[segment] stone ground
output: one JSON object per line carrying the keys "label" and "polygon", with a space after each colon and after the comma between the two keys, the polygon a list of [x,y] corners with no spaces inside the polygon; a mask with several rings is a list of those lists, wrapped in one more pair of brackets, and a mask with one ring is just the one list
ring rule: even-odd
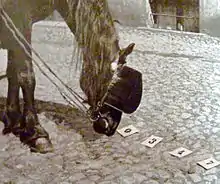
{"label": "stone ground", "polygon": [[[220,54],[220,40],[205,35],[185,34],[140,28],[119,28],[120,32],[121,44],[124,46],[134,41],[137,45],[134,52],[128,59],[128,64],[143,72],[143,96],[141,104],[137,111],[131,115],[124,115],[119,128],[132,124],[141,131],[125,139],[116,133],[113,137],[102,136],[94,133],[90,124],[75,111],[71,111],[61,105],[47,104],[39,101],[39,117],[43,126],[48,130],[55,148],[54,153],[43,155],[31,153],[13,135],[5,136],[0,135],[0,183],[33,184],[43,183],[48,184],[65,184],[69,183],[80,184],[188,184],[196,183],[201,184],[220,184],[220,166],[206,171],[195,163],[212,156],[220,161],[220,62],[219,58]],[[63,79],[79,91],[77,80],[78,76],[68,69],[71,64],[71,55],[72,51],[71,36],[68,31],[58,24],[52,23],[50,28],[45,27],[46,23],[42,23],[34,28],[33,42],[34,47],[40,54]],[[55,88],[36,69],[37,81],[36,98],[46,101],[64,102]],[[152,134],[163,137],[163,141],[151,149],[139,144]],[[181,159],[170,156],[169,151],[181,146],[191,149],[193,153]],[[2,96],[6,95],[6,81],[1,81],[0,87]]]}

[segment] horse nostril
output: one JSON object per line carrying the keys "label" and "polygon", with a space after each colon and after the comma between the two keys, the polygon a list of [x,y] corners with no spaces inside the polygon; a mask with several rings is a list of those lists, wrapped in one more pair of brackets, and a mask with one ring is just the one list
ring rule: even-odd
{"label": "horse nostril", "polygon": [[118,63],[114,62],[111,64],[111,68],[114,72],[117,68],[118,66]]}
{"label": "horse nostril", "polygon": [[93,125],[94,130],[98,133],[104,134],[108,128],[109,127],[108,120],[104,118],[100,118],[99,120],[94,122]]}

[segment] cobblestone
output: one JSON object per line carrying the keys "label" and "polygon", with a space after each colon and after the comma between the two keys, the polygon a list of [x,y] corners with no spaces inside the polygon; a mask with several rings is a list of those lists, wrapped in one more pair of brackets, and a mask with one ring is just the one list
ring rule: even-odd
{"label": "cobblestone", "polygon": [[202,178],[197,174],[191,174],[189,175],[192,180],[194,183],[198,183],[198,182],[202,181]]}
{"label": "cobblestone", "polygon": [[[63,118],[67,123],[69,128],[62,125],[57,126],[54,119],[49,118],[45,113],[38,114],[42,124],[49,133],[55,148],[55,153],[44,155],[30,153],[28,149],[20,144],[19,140],[12,136],[0,136],[0,183],[12,181],[16,183],[75,183],[124,184],[128,183],[165,184],[171,184],[212,183],[220,181],[220,171],[219,167],[206,171],[195,163],[213,156],[220,161],[220,141],[219,136],[220,124],[220,100],[219,96],[220,68],[219,54],[220,46],[220,40],[204,35],[194,35],[179,33],[172,33],[140,28],[120,28],[121,45],[125,46],[132,41],[136,43],[135,51],[128,59],[128,65],[140,70],[143,74],[143,98],[140,106],[134,114],[124,116],[118,128],[132,124],[140,129],[140,133],[126,138],[121,137],[117,133],[112,137],[100,136],[93,132],[91,125],[69,118],[64,113]],[[54,70],[72,87],[81,94],[78,83],[78,73],[74,75],[74,71],[70,71],[72,48],[72,37],[67,30],[60,27],[55,32],[53,28],[38,27],[34,26],[33,44],[35,48]],[[38,99],[65,103],[57,91],[36,69],[37,79],[36,95]],[[171,156],[169,152],[182,145],[194,152],[181,160]],[[163,137],[163,141],[151,149],[139,144],[152,134]],[[0,81],[0,96],[6,96],[6,81]],[[0,129],[4,128],[0,123]]]}

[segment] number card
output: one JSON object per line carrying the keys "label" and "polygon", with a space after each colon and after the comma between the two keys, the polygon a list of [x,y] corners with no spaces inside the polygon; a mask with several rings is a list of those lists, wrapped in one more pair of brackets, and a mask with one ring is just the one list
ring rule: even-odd
{"label": "number card", "polygon": [[184,157],[192,153],[192,151],[182,147],[178,148],[170,152],[169,153],[174,156],[180,158]]}
{"label": "number card", "polygon": [[197,164],[208,170],[209,169],[210,169],[219,165],[220,163],[220,162],[214,159],[214,158],[210,158],[199,162],[197,162]]}
{"label": "number card", "polygon": [[139,132],[139,130],[135,127],[133,125],[129,125],[129,126],[122,128],[116,131],[124,137],[126,137]]}
{"label": "number card", "polygon": [[5,49],[1,49],[0,47],[0,57],[1,61],[0,65],[1,63],[0,67],[1,65],[0,69],[0,73],[1,75],[6,74],[7,65],[8,57],[8,51]]}
{"label": "number card", "polygon": [[141,143],[141,144],[146,146],[152,148],[157,144],[162,141],[163,138],[161,137],[155,136],[153,135],[148,138],[148,139]]}

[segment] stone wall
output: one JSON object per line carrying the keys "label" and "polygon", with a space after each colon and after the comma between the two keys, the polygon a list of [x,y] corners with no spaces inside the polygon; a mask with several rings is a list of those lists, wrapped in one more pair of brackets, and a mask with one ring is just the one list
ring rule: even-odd
{"label": "stone wall", "polygon": [[[164,29],[170,29],[175,30],[176,28],[176,17],[166,16],[158,16],[158,27]],[[176,8],[175,8],[172,6],[162,6],[160,3],[157,8],[158,12],[156,13],[171,15],[175,15],[176,13]]]}
{"label": "stone wall", "polygon": [[[123,25],[128,26],[142,26],[153,27],[152,23],[153,23],[150,16],[151,11],[150,9],[149,0],[108,0],[111,11],[113,15],[114,19],[117,19],[123,23]],[[199,21],[200,32],[209,34],[213,36],[220,36],[220,1],[218,0],[200,0]],[[63,20],[62,19],[56,11],[53,16],[47,19],[59,20]],[[187,21],[187,24],[191,24],[192,25],[194,24],[193,20],[191,21]]]}
{"label": "stone wall", "polygon": [[149,27],[152,23],[150,20],[150,8],[148,0],[107,0],[109,1],[109,5],[114,18],[117,19],[123,23],[123,25],[132,26],[145,26],[149,25]]}
{"label": "stone wall", "polygon": [[[150,10],[149,1],[147,0],[108,0],[110,9],[112,13],[113,17],[113,18],[118,20],[125,26],[150,26],[152,25],[152,21],[150,19]],[[59,13],[55,11],[52,16],[48,17],[47,20],[49,20],[62,21],[63,20],[59,14]]]}
{"label": "stone wall", "polygon": [[200,0],[200,32],[210,34],[208,35],[216,36],[220,36],[220,1],[218,0]]}
{"label": "stone wall", "polygon": [[198,6],[196,7],[187,6],[184,10],[185,11],[184,14],[185,14],[189,17],[196,17],[194,18],[189,18],[184,20],[184,25],[187,31],[198,32],[200,32],[199,23],[199,16],[200,18],[199,12],[199,8]]}
{"label": "stone wall", "polygon": [[[166,2],[165,0],[153,0],[150,4],[153,13],[154,13],[158,14],[154,16],[155,22],[155,23],[154,27],[158,27],[164,29],[171,29],[176,30],[178,26],[179,30],[183,30],[189,32],[199,32],[199,0],[190,0],[186,2],[182,3],[174,1],[170,1],[172,0]],[[176,17],[178,16],[184,16],[184,18]],[[182,28],[180,27],[183,26]]]}

